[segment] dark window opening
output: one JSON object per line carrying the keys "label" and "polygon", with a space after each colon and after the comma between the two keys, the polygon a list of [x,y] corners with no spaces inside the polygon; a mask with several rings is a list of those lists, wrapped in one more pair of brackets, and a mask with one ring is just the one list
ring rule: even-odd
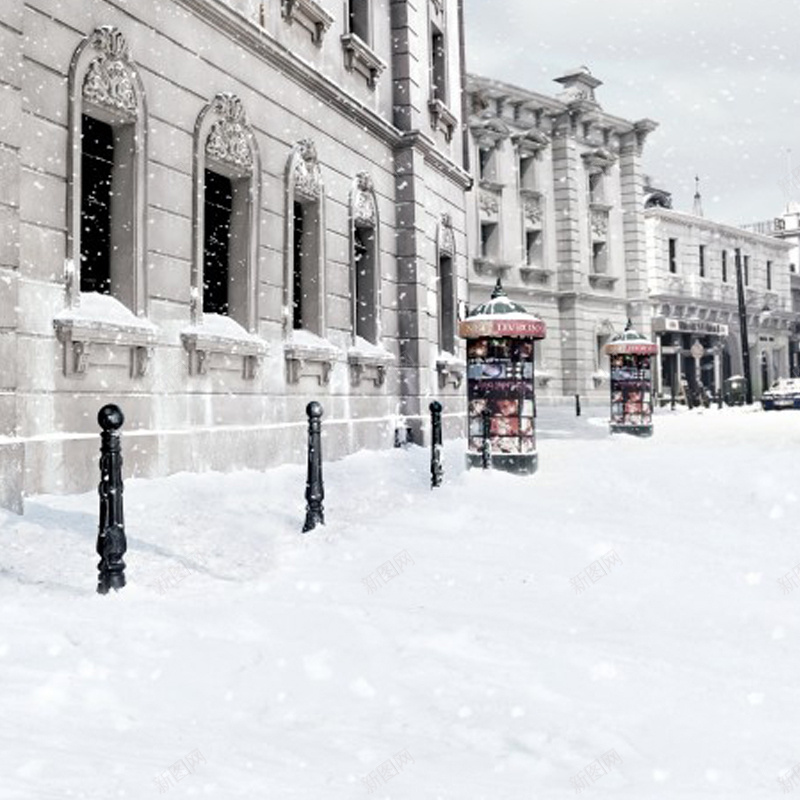
{"label": "dark window opening", "polygon": [[365,43],[370,45],[369,28],[369,21],[368,0],[349,0],[348,15],[350,33],[355,35]]}
{"label": "dark window opening", "polygon": [[377,329],[377,304],[375,272],[376,265],[375,254],[375,230],[370,227],[355,227],[353,238],[353,253],[355,276],[356,308],[355,335],[373,343],[377,343],[378,334]]}
{"label": "dark window opening", "polygon": [[673,238],[668,239],[669,255],[669,271],[672,273],[677,273],[677,240]]}
{"label": "dark window opening", "polygon": [[705,245],[699,245],[699,275],[702,279],[706,274],[705,265]]}
{"label": "dark window opening", "polygon": [[606,274],[608,265],[607,262],[607,250],[605,242],[594,242],[592,246],[592,260],[593,272],[596,274]]}
{"label": "dark window opening", "polygon": [[481,256],[485,258],[492,258],[496,256],[497,252],[497,223],[483,223],[481,226]]}
{"label": "dark window opening", "polygon": [[520,183],[520,188],[534,190],[536,186],[535,159],[533,155],[521,155],[519,161]]}
{"label": "dark window opening", "polygon": [[721,259],[722,282],[727,282],[728,278],[727,268],[728,266],[727,251],[722,249]]}
{"label": "dark window opening", "polygon": [[233,187],[230,179],[206,168],[204,190],[204,245],[203,278],[203,309],[205,313],[227,314],[229,310],[228,285],[229,281],[230,233],[233,205]]}
{"label": "dark window opening", "polygon": [[479,156],[478,162],[479,168],[479,180],[492,180],[494,177],[493,150],[483,148],[479,148],[478,154]]}
{"label": "dark window opening", "polygon": [[766,263],[766,278],[767,290],[772,290],[772,262],[768,260]]}
{"label": "dark window opening", "polygon": [[114,133],[111,125],[100,121],[82,114],[81,191],[81,203],[80,292],[111,293],[111,214],[112,178],[114,163]]}
{"label": "dark window opening", "polygon": [[744,283],[745,285],[749,285],[749,256],[744,254],[743,259]]}
{"label": "dark window opening", "polygon": [[293,215],[294,226],[293,257],[293,278],[292,313],[293,329],[303,329],[303,294],[304,284],[303,280],[304,258],[304,233],[305,211],[302,203],[294,202]]}
{"label": "dark window opening", "polygon": [[431,65],[433,98],[439,100],[443,103],[447,102],[446,91],[446,54],[444,37],[443,33],[434,27],[431,36]]}
{"label": "dark window opening", "polygon": [[440,347],[443,352],[455,354],[455,329],[456,325],[455,312],[455,299],[453,271],[453,262],[451,257],[447,255],[441,255],[439,261],[439,303],[440,325]]}
{"label": "dark window opening", "polygon": [[603,203],[604,199],[602,173],[600,172],[589,174],[589,197],[590,203]]}
{"label": "dark window opening", "polygon": [[540,268],[542,260],[542,251],[541,232],[530,230],[525,233],[526,241],[526,264],[529,266],[536,266]]}

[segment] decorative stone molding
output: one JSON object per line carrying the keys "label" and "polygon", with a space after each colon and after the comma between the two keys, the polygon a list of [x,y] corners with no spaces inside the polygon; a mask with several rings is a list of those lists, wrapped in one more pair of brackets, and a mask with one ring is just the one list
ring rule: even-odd
{"label": "decorative stone molding", "polygon": [[97,346],[116,346],[130,348],[130,375],[135,378],[144,377],[147,373],[154,346],[157,340],[158,329],[151,323],[134,315],[112,296],[92,294],[81,296],[83,305],[57,315],[52,322],[57,338],[63,344],[63,374],[68,377],[83,377],[88,370],[90,356]]}
{"label": "decorative stone molding", "polygon": [[242,377],[247,380],[252,380],[257,377],[261,360],[269,351],[268,344],[257,336],[249,333],[232,319],[220,315],[206,314],[201,324],[189,326],[181,332],[181,341],[188,355],[188,371],[190,376],[202,376],[207,374],[211,366],[211,356],[215,354],[230,357],[242,357]]}
{"label": "decorative stone molding", "polygon": [[482,213],[487,216],[495,216],[499,213],[500,207],[499,198],[493,194],[482,190],[479,195],[479,207]]}
{"label": "decorative stone molding", "polygon": [[537,128],[532,128],[526,131],[514,134],[510,138],[520,153],[526,153],[534,156],[549,145],[551,140],[548,135]]}
{"label": "decorative stone molding", "polygon": [[511,136],[509,127],[499,120],[493,117],[486,118],[473,116],[470,120],[469,126],[475,142],[480,149],[489,150],[496,148],[503,141]]}
{"label": "decorative stone molding", "polygon": [[358,388],[364,380],[371,380],[376,388],[384,385],[387,369],[395,360],[394,355],[380,346],[372,345],[365,342],[359,342],[348,350],[347,357],[350,371],[351,385]]}
{"label": "decorative stone molding", "polygon": [[448,353],[440,353],[436,361],[436,366],[439,382],[439,388],[444,389],[449,384],[456,389],[461,388],[466,370],[466,365],[464,361],[455,356]]}
{"label": "decorative stone molding", "polygon": [[123,35],[115,26],[100,26],[92,33],[90,39],[90,47],[99,54],[92,60],[83,79],[82,92],[83,99],[96,105],[110,109],[117,114],[121,114],[132,119],[137,115],[138,104],[136,95],[134,67],[130,57],[129,47]]}
{"label": "decorative stone molding", "polygon": [[477,275],[490,276],[504,278],[506,274],[510,271],[511,265],[498,262],[496,260],[483,257],[475,257],[473,260],[473,267]]}
{"label": "decorative stone molding", "polygon": [[610,275],[598,273],[592,273],[588,276],[591,287],[597,289],[601,289],[612,290],[617,282],[618,278]]}
{"label": "decorative stone molding", "polygon": [[289,24],[296,20],[310,31],[312,40],[316,46],[321,46],[324,35],[331,27],[334,17],[314,0],[281,0],[281,13],[283,18]]}
{"label": "decorative stone molding", "polygon": [[531,265],[526,265],[519,268],[522,279],[527,283],[533,283],[544,284],[549,283],[550,278],[554,271],[547,269]]}
{"label": "decorative stone molding", "polygon": [[216,116],[217,120],[212,123],[205,145],[206,157],[233,166],[238,172],[248,174],[253,170],[253,156],[250,144],[251,135],[242,101],[234,94],[225,92],[216,94],[211,104],[210,113]]}
{"label": "decorative stone molding", "polygon": [[442,130],[447,142],[451,141],[456,127],[458,123],[458,119],[447,107],[441,99],[433,98],[429,100],[428,106],[431,118],[431,125],[434,130]]}
{"label": "decorative stone molding", "polygon": [[293,185],[294,193],[305,200],[313,202],[319,200],[322,194],[322,182],[316,147],[312,139],[306,138],[298,141],[295,150],[298,157],[293,160]]}
{"label": "decorative stone molding", "polygon": [[525,219],[529,222],[531,226],[536,228],[541,227],[543,216],[542,194],[529,190],[524,190],[521,193],[524,199],[523,204],[523,212]]}
{"label": "decorative stone molding", "polygon": [[599,241],[605,241],[608,233],[609,217],[609,207],[596,204],[592,204],[591,209],[591,230],[593,239]]}
{"label": "decorative stone molding", "polygon": [[616,163],[617,157],[610,149],[603,147],[595,147],[583,153],[581,157],[589,169],[598,169],[604,172]]}
{"label": "decorative stone molding", "polygon": [[308,331],[295,329],[284,343],[284,354],[287,370],[286,375],[288,384],[299,384],[301,377],[316,377],[320,386],[325,386],[329,385],[331,373],[336,362],[340,360],[341,351],[335,346],[318,336]]}
{"label": "decorative stone molding", "polygon": [[449,212],[443,212],[440,218],[438,237],[438,244],[439,254],[448,256],[455,257],[456,251],[455,238],[452,225],[452,219]]}
{"label": "decorative stone molding", "polygon": [[370,89],[374,89],[380,76],[386,68],[386,63],[364,42],[356,34],[346,33],[341,38],[345,59],[345,66],[348,71],[361,71],[367,79],[367,83]]}
{"label": "decorative stone molding", "polygon": [[374,191],[374,186],[371,176],[366,171],[357,172],[352,199],[352,209],[353,223],[358,227],[377,227],[377,212]]}

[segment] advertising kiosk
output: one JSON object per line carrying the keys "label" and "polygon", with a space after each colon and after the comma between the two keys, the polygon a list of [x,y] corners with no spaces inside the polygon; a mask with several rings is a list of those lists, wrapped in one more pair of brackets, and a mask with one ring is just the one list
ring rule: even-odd
{"label": "advertising kiosk", "polygon": [[508,298],[499,279],[489,301],[475,308],[459,325],[459,335],[467,340],[468,438],[467,463],[469,467],[486,466],[517,473],[534,473],[537,467],[535,427],[534,352],[535,340],[546,338],[546,323]]}
{"label": "advertising kiosk", "polygon": [[610,432],[622,432],[643,436],[650,436],[653,430],[652,419],[652,381],[651,358],[657,351],[657,345],[646,339],[636,332],[629,321],[624,332],[615,336],[606,344],[604,349],[610,360],[610,380],[611,402]]}

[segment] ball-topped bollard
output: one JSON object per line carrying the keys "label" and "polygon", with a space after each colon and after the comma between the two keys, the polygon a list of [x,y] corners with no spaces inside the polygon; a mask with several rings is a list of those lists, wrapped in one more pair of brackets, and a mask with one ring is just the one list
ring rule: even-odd
{"label": "ball-topped bollard", "polygon": [[323,413],[323,409],[320,403],[315,400],[307,404],[306,411],[308,418],[308,457],[307,480],[305,493],[306,503],[306,517],[302,532],[305,533],[315,528],[317,524],[325,524],[323,507],[324,493],[322,466],[321,439],[321,420]]}
{"label": "ball-topped bollard", "polygon": [[99,509],[99,525],[96,549],[100,559],[97,592],[106,595],[111,587],[116,591],[125,586],[125,564],[123,558],[127,548],[124,526],[121,439],[119,431],[124,422],[124,415],[120,408],[113,404],[107,404],[100,409],[97,419],[102,430],[99,467],[101,475],[98,490],[100,500]]}
{"label": "ball-topped bollard", "polygon": [[443,478],[442,451],[442,405],[439,401],[435,400],[430,403],[429,408],[431,415],[431,488],[435,488],[441,486]]}

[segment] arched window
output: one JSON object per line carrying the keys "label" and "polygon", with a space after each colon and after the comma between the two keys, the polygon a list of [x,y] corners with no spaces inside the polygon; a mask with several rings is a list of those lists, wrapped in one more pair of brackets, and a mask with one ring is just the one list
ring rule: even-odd
{"label": "arched window", "polygon": [[442,353],[455,354],[456,350],[456,286],[454,264],[456,253],[455,242],[450,215],[445,212],[440,219],[437,241],[437,299],[439,339],[439,348]]}
{"label": "arched window", "polygon": [[286,178],[286,226],[284,287],[285,291],[285,326],[287,333],[293,330],[306,330],[321,337],[325,335],[324,211],[323,204],[324,192],[315,146],[312,140],[304,139],[295,144],[287,165]]}
{"label": "arched window", "polygon": [[379,222],[377,204],[372,179],[366,172],[360,172],[356,177],[350,196],[351,244],[351,285],[353,328],[354,336],[376,345],[380,339],[380,284],[379,243],[378,238]]}
{"label": "arched window", "polygon": [[68,305],[73,308],[79,305],[81,292],[110,295],[136,315],[145,316],[147,309],[145,225],[146,201],[146,149],[147,113],[142,83],[124,36],[115,26],[97,27],[79,46],[72,59],[69,75],[68,223],[67,278]]}
{"label": "arched window", "polygon": [[235,95],[227,92],[217,94],[199,115],[195,129],[193,184],[194,198],[192,323],[201,324],[205,315],[214,314],[230,317],[251,334],[256,331],[257,317],[256,299],[257,295],[258,214],[260,193],[260,164],[255,136],[248,123],[242,101]]}

